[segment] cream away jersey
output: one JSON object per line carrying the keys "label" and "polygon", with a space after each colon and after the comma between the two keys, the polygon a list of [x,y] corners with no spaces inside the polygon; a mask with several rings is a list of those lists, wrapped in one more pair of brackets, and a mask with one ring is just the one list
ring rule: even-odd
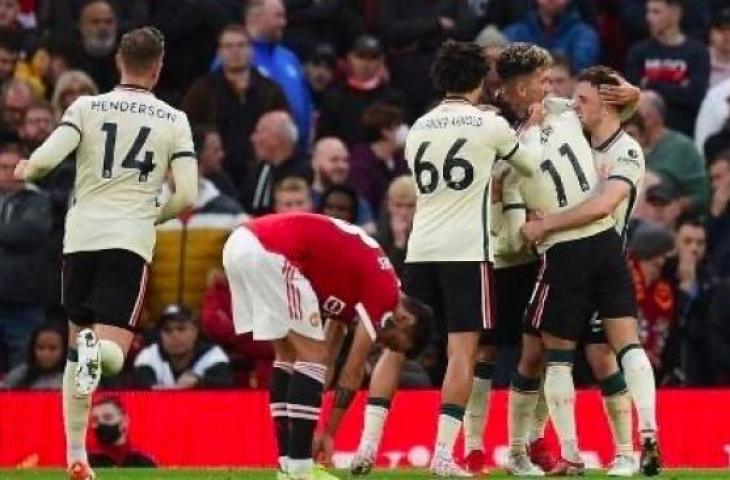
{"label": "cream away jersey", "polygon": [[484,111],[465,101],[447,99],[416,121],[407,137],[405,155],[417,186],[417,201],[413,227],[409,240],[406,262],[483,261],[488,258],[488,225],[487,221],[488,189],[493,163],[497,157],[520,165],[530,163],[535,158],[520,147],[517,137],[504,118],[491,111]]}
{"label": "cream away jersey", "polygon": [[620,236],[625,239],[628,221],[633,211],[639,193],[642,188],[645,174],[645,160],[641,147],[636,140],[626,133],[623,129],[620,129],[601,145],[594,148],[594,157],[599,171],[604,172],[607,180],[617,180],[625,182],[630,188],[629,196],[620,203],[613,214],[616,229]]}
{"label": "cream away jersey", "polygon": [[[583,133],[580,121],[572,108],[572,104],[569,100],[554,98],[545,99],[546,116],[540,129],[533,127],[525,139],[532,149],[539,149],[540,155],[536,170],[531,177],[522,179],[523,185],[521,189],[528,210],[540,211],[546,214],[553,214],[580,204],[589,197],[598,184],[599,180],[591,148]],[[542,253],[554,244],[587,237],[613,227],[614,221],[610,215],[599,220],[583,226],[550,234],[542,243],[537,246],[538,253]]]}
{"label": "cream away jersey", "polygon": [[158,99],[150,91],[130,86],[121,86],[103,95],[79,97],[64,114],[61,125],[77,130],[79,141],[75,153],[77,170],[72,202],[66,221],[64,252],[94,251],[113,248],[129,250],[143,257],[147,262],[151,261],[155,242],[155,222],[158,207],[157,198],[171,162],[183,157],[194,157],[192,136],[186,115]]}
{"label": "cream away jersey", "polygon": [[[522,265],[536,261],[537,257],[534,252],[526,243],[521,234],[521,228],[527,218],[527,209],[522,191],[524,178],[503,162],[497,162],[494,168],[494,177],[502,177],[502,202],[490,202],[488,213],[490,225],[490,236],[489,241],[490,257],[495,269],[507,268]],[[494,184],[494,180],[490,185],[490,198],[491,196],[491,189]]]}

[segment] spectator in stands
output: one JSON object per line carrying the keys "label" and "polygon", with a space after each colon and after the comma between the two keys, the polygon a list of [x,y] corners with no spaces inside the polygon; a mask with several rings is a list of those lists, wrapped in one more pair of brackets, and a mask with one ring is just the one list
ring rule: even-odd
{"label": "spectator in stands", "polygon": [[708,47],[697,40],[687,37],[680,28],[682,12],[681,0],[648,0],[646,16],[652,38],[636,43],[629,51],[626,66],[626,77],[628,81],[645,89],[655,90],[664,99],[666,106],[666,124],[673,129],[691,136],[699,106],[708,86],[710,70]]}
{"label": "spectator in stands", "polygon": [[522,20],[507,27],[503,32],[511,41],[532,43],[565,56],[570,59],[572,66],[576,71],[595,64],[599,58],[600,48],[598,35],[595,29],[583,21],[578,10],[571,5],[572,0],[536,0],[537,9],[528,11]]}
{"label": "spectator in stands", "polygon": [[24,361],[32,331],[44,322],[45,289],[47,269],[46,258],[41,253],[48,234],[51,230],[51,205],[46,195],[14,178],[14,170],[22,157],[19,148],[13,145],[5,145],[0,150],[0,339],[8,358],[8,365],[11,369]]}
{"label": "spectator in stands", "polygon": [[201,311],[201,318],[202,328],[207,338],[219,344],[226,350],[237,370],[242,381],[236,382],[249,388],[265,388],[269,383],[273,367],[274,351],[269,342],[258,342],[253,340],[252,333],[236,335],[234,329],[231,306],[231,295],[227,279],[223,272],[217,271],[210,274],[208,281],[208,285],[203,297]]}
{"label": "spectator in stands", "polygon": [[365,35],[358,38],[352,46],[347,57],[349,71],[345,82],[326,93],[323,98],[321,107],[317,134],[319,138],[330,136],[341,138],[348,147],[366,140],[362,130],[361,118],[365,110],[375,102],[383,102],[404,108],[407,101],[401,92],[390,86],[385,77],[385,57],[380,42],[373,36]]}
{"label": "spectator in stands", "polygon": [[30,105],[26,111],[19,130],[19,135],[24,156],[27,158],[36,148],[40,146],[51,133],[55,127],[56,123],[52,107],[47,102],[38,102]]}
{"label": "spectator in stands", "polygon": [[384,211],[380,215],[378,223],[377,238],[381,246],[394,266],[396,272],[400,273],[405,262],[407,245],[412,227],[416,202],[416,192],[413,180],[409,175],[401,175],[392,181],[388,188]]}
{"label": "spectator in stands", "polygon": [[51,100],[51,104],[55,113],[56,120],[60,120],[68,107],[80,96],[85,95],[98,95],[99,89],[92,79],[85,72],[78,70],[70,70],[63,73],[59,76],[55,86]]}
{"label": "spectator in stands", "polygon": [[575,85],[574,71],[568,58],[561,55],[553,55],[554,62],[550,72],[550,76],[552,83],[552,91],[554,95],[564,98],[568,98],[572,99]]}
{"label": "spectator in stands", "polygon": [[[347,147],[340,139],[333,137],[321,138],[315,145],[312,156],[312,168],[313,172],[312,193],[315,209],[322,210],[324,201],[324,194],[331,186],[341,186],[346,184],[350,175],[350,165]],[[362,227],[370,233],[374,233],[375,229],[374,215],[371,207],[364,198],[358,196],[358,201],[351,206],[357,207],[356,214],[352,222]],[[346,201],[340,197],[343,202]]]}
{"label": "spectator in stands", "polygon": [[89,74],[101,91],[108,91],[117,84],[119,76],[115,61],[116,46],[118,39],[118,23],[116,14],[108,0],[92,0],[84,3],[80,13],[79,26],[80,35],[78,53],[75,64],[79,69]]}
{"label": "spectator in stands", "polygon": [[473,39],[478,30],[476,21],[466,1],[440,0],[379,0],[379,34],[387,46],[389,55],[388,62],[394,86],[405,93],[408,100],[407,112],[414,116],[424,111],[437,95],[430,81],[429,71],[437,49],[445,39],[452,39],[464,41]]}
{"label": "spectator in stands", "polygon": [[396,177],[408,172],[408,167],[403,154],[403,150],[408,132],[408,127],[405,123],[403,112],[397,107],[382,103],[375,103],[366,109],[361,118],[361,129],[364,134],[365,142],[357,144],[352,150],[350,157],[351,168],[350,177],[350,183],[372,208],[376,217],[380,210],[390,182]]}
{"label": "spectator in stands", "polygon": [[[237,215],[243,213],[243,209],[236,199],[227,195],[219,190],[215,184],[202,173],[202,168],[199,162],[198,195],[191,213],[198,214],[220,214]],[[160,200],[163,204],[168,201],[174,191],[173,186],[172,176],[168,176],[168,183],[163,184],[160,194]]]}
{"label": "spectator in stands", "polygon": [[730,211],[729,207],[730,197],[730,149],[717,155],[710,165],[710,175],[712,187],[712,196],[709,215],[707,219],[708,246],[712,263],[721,277],[730,277]]}
{"label": "spectator in stands", "polygon": [[246,27],[253,41],[253,63],[259,70],[263,74],[279,84],[287,98],[292,114],[299,132],[299,147],[304,151],[309,144],[311,132],[312,108],[311,96],[303,69],[299,59],[295,54],[281,43],[285,27],[287,23],[286,10],[282,0],[248,0],[245,10]]}
{"label": "spectator in stands", "polygon": [[142,350],[135,360],[135,386],[139,388],[169,389],[216,388],[232,387],[234,383],[233,376],[228,357],[220,347],[207,342],[200,337],[198,325],[194,316],[186,307],[176,304],[171,304],[164,309],[160,321],[160,340]]}
{"label": "spectator in stands", "polygon": [[284,35],[284,43],[289,46],[300,58],[307,58],[314,50],[316,45],[323,42],[333,45],[338,52],[344,52],[351,43],[353,39],[365,31],[363,19],[352,5],[351,0],[329,0],[325,1],[287,1],[287,23]]}
{"label": "spectator in stands", "polygon": [[199,162],[200,175],[211,181],[220,192],[234,199],[238,197],[239,192],[229,174],[223,170],[223,160],[225,156],[225,151],[223,145],[223,141],[218,131],[213,127],[197,127],[194,132],[193,140],[194,140],[195,151]]}
{"label": "spectator in stands", "polygon": [[66,334],[58,326],[51,324],[46,324],[35,329],[31,336],[25,363],[19,365],[10,371],[0,383],[0,389],[60,390],[62,386],[63,371],[65,366],[66,350]]}
{"label": "spectator in stands", "polygon": [[711,63],[710,86],[714,86],[724,80],[730,78],[730,7],[721,10],[715,13],[712,18],[712,27],[710,31],[710,59]]}
{"label": "spectator in stands", "polygon": [[300,132],[290,114],[285,111],[274,111],[265,114],[259,119],[251,138],[256,159],[258,163],[254,168],[250,170],[242,192],[244,209],[250,214],[259,215],[270,213],[273,209],[273,186],[282,178],[289,176],[298,176],[309,180],[311,175],[308,164],[297,154],[296,147]]}
{"label": "spectator in stands", "polygon": [[27,110],[34,99],[30,85],[25,81],[16,79],[12,79],[4,84],[0,92],[1,97],[2,123],[0,129],[0,142],[4,143],[11,142],[17,142],[20,140],[19,131]]}
{"label": "spectator in stands", "polygon": [[19,16],[21,8],[21,0],[2,0],[0,3],[0,30],[18,37],[20,47],[23,54],[28,55],[35,49],[37,40],[37,31],[29,26],[24,26],[20,21]]}
{"label": "spectator in stands", "polygon": [[670,183],[682,196],[682,211],[689,211],[699,214],[705,212],[708,204],[709,190],[707,175],[704,165],[704,161],[690,138],[680,132],[667,127],[665,120],[667,115],[666,104],[660,95],[655,92],[642,92],[639,104],[639,114],[642,118],[644,129],[644,149],[646,157],[646,167],[659,174],[664,182]]}
{"label": "spectator in stands", "polygon": [[711,361],[704,346],[704,337],[706,330],[706,316],[711,297],[718,280],[713,267],[706,256],[707,234],[704,224],[698,219],[693,217],[685,217],[679,220],[676,235],[676,247],[677,255],[669,259],[665,268],[669,278],[673,278],[676,285],[677,315],[677,325],[670,333],[665,351],[664,359],[665,369],[668,373],[672,384],[708,385],[713,380],[709,374]]}
{"label": "spectator in stands", "polygon": [[281,213],[308,212],[313,212],[313,205],[310,188],[306,180],[299,177],[286,177],[277,182],[274,188],[274,213]]}
{"label": "spectator in stands", "polygon": [[216,127],[221,136],[225,153],[223,164],[225,170],[231,177],[237,188],[241,188],[247,173],[254,163],[254,157],[250,137],[258,120],[264,113],[275,110],[286,110],[288,105],[283,93],[278,85],[251,68],[252,50],[249,37],[243,25],[229,25],[222,30],[218,38],[218,56],[221,60],[222,68],[212,72],[196,80],[188,90],[183,99],[181,107],[187,114],[191,123],[195,125],[205,124]]}
{"label": "spectator in stands", "polygon": [[[650,33],[651,27],[647,26],[646,15],[648,7],[648,0],[614,0],[616,5],[615,11],[620,15],[620,23],[623,34],[627,37],[628,43],[632,44],[647,37]],[[680,26],[682,31],[687,33],[690,37],[702,42],[706,41],[709,28],[711,15],[710,4],[717,0],[684,0],[682,4],[683,10]]]}
{"label": "spectator in stands", "polygon": [[324,95],[329,89],[335,79],[336,68],[337,64],[337,57],[335,51],[331,45],[323,43],[315,46],[313,52],[308,56],[304,66],[305,72],[310,90],[315,111],[315,116],[319,116]]}
{"label": "spectator in stands", "polygon": [[350,187],[341,183],[340,185],[332,185],[325,190],[322,196],[319,212],[324,215],[350,223],[356,223],[359,200],[356,192]]}
{"label": "spectator in stands", "polygon": [[[63,1],[51,0],[36,0],[36,6],[38,21],[41,29],[57,36],[74,33],[79,18],[84,5],[89,0],[67,0]],[[125,32],[143,25],[149,21],[150,10],[151,4],[156,3],[149,0],[109,0],[119,20],[120,31]]]}
{"label": "spectator in stands", "polygon": [[97,440],[98,447],[89,453],[89,462],[91,466],[97,468],[156,467],[155,461],[148,455],[134,448],[129,440],[130,418],[120,399],[113,396],[106,396],[94,402],[90,412],[90,426]]}
{"label": "spectator in stands", "polygon": [[0,88],[11,79],[13,79],[20,56],[21,50],[20,43],[17,37],[11,33],[0,31]]}
{"label": "spectator in stands", "polygon": [[662,276],[667,259],[675,247],[674,237],[671,231],[655,224],[647,223],[637,228],[629,245],[630,265],[636,291],[636,297],[639,308],[639,316],[640,338],[660,382],[663,375],[663,353],[669,331],[676,318],[676,301],[671,280]]}
{"label": "spectator in stands", "polygon": [[646,189],[645,196],[647,210],[644,219],[662,226],[671,231],[675,229],[678,221],[682,213],[682,198],[674,186],[665,182],[661,182]]}

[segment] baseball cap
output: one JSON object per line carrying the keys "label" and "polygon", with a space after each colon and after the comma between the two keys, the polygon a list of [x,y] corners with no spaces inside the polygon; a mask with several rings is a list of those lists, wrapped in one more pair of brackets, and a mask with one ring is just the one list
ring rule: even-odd
{"label": "baseball cap", "polygon": [[713,28],[730,28],[730,7],[726,7],[728,8],[723,8],[717,11],[712,17],[711,23]]}
{"label": "baseball cap", "polygon": [[640,224],[635,230],[629,244],[629,250],[632,256],[638,260],[650,260],[667,254],[673,251],[675,247],[675,241],[673,233],[664,227],[653,222],[645,221]]}
{"label": "baseball cap", "polygon": [[314,48],[308,58],[308,63],[319,65],[325,64],[332,67],[337,63],[337,56],[334,48],[329,43],[318,43]]}
{"label": "baseball cap", "polygon": [[670,184],[663,182],[648,188],[646,192],[646,200],[649,204],[661,206],[666,205],[680,197],[679,192]]}
{"label": "baseball cap", "polygon": [[351,53],[357,56],[371,58],[377,58],[383,55],[383,49],[380,41],[375,37],[371,35],[362,35],[357,38],[350,48]]}
{"label": "baseball cap", "polygon": [[192,321],[193,317],[191,312],[188,308],[181,304],[176,303],[172,303],[165,306],[160,316],[160,325],[164,325],[166,323],[170,321]]}

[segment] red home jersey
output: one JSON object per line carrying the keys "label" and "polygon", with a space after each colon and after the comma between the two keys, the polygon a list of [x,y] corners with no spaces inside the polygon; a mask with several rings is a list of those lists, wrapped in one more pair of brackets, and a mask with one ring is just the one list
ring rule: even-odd
{"label": "red home jersey", "polygon": [[399,297],[399,282],[390,262],[375,240],[358,227],[339,220],[320,215],[302,213],[269,215],[246,222],[244,226],[253,231],[266,250],[283,255],[308,279],[318,298],[322,315],[349,323],[355,322],[359,315],[373,340],[384,320],[395,310]]}

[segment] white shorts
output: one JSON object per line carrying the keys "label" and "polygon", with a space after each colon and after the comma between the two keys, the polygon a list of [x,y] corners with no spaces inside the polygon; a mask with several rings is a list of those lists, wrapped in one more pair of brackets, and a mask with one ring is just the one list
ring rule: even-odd
{"label": "white shorts", "polygon": [[267,251],[253,233],[245,227],[240,227],[233,232],[227,241],[223,250],[223,263],[230,286],[234,327],[237,334],[252,332],[254,340],[273,340],[285,338],[291,330],[311,339],[324,340],[324,330],[317,297],[309,281],[282,255]]}

